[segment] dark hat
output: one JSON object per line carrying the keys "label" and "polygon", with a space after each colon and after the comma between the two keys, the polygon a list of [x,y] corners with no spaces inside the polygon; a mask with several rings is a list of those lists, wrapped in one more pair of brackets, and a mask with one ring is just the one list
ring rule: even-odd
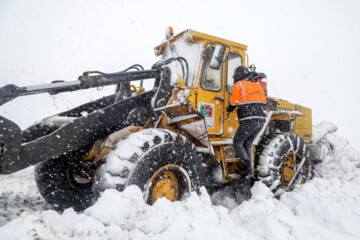
{"label": "dark hat", "polygon": [[236,82],[237,81],[241,80],[250,75],[250,72],[248,68],[244,66],[240,66],[236,68],[234,72],[233,78]]}

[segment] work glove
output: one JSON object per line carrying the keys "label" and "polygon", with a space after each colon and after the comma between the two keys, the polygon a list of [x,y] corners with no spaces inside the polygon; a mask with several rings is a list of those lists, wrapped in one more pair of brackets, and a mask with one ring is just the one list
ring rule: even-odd
{"label": "work glove", "polygon": [[228,115],[237,107],[235,106],[231,106],[233,105],[229,104],[226,109],[227,116]]}

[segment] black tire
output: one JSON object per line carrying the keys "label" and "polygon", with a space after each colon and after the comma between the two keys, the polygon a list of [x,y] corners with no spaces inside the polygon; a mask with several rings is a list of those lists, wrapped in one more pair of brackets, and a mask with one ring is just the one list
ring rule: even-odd
{"label": "black tire", "polygon": [[[308,146],[302,138],[295,134],[290,132],[270,136],[265,139],[261,147],[262,149],[261,154],[258,158],[257,165],[257,176],[262,181],[272,190],[275,196],[280,196],[285,191],[291,191],[298,184],[303,184],[314,176],[313,169],[313,161]],[[305,161],[299,173],[292,186],[289,186],[293,177],[295,172],[299,169],[301,161],[305,158]]]}
{"label": "black tire", "polygon": [[57,210],[62,212],[67,208],[72,208],[76,211],[82,211],[91,205],[94,199],[92,189],[93,181],[88,180],[88,181],[80,183],[78,178],[75,175],[79,168],[71,164],[72,156],[66,155],[55,159],[51,159],[39,164],[35,168],[35,180],[39,191],[45,200],[53,206]]}
{"label": "black tire", "polygon": [[96,196],[100,196],[100,193],[109,188],[116,189],[120,191],[124,190],[127,186],[136,185],[144,192],[144,198],[147,203],[152,204],[149,193],[149,180],[161,170],[172,171],[179,182],[180,191],[179,192],[179,201],[186,193],[184,185],[189,186],[189,190],[194,191],[198,190],[202,181],[200,177],[201,163],[201,158],[196,154],[195,147],[191,142],[183,136],[165,129],[146,129],[130,135],[126,138],[116,144],[116,148],[105,157],[105,161],[98,169],[96,174],[97,180],[94,185],[94,192]]}

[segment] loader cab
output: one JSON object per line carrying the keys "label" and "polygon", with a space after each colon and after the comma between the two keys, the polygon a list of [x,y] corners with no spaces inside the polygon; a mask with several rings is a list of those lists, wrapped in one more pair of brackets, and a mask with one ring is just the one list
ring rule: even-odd
{"label": "loader cab", "polygon": [[[175,61],[168,65],[173,74],[178,74],[184,77],[184,88],[188,89],[190,93],[188,99],[191,105],[205,117],[206,124],[209,135],[213,140],[219,140],[233,136],[238,125],[235,112],[230,114],[230,118],[226,119],[226,108],[229,103],[229,99],[234,81],[232,77],[236,66],[245,65],[245,52],[248,46],[209,35],[188,29],[165,42],[155,48],[155,55],[161,56],[163,61],[178,57],[184,57],[188,64],[188,76],[185,75],[181,65]],[[225,60],[220,63],[217,70],[211,67],[214,54],[218,54],[216,49],[218,45],[225,46],[223,54]]]}

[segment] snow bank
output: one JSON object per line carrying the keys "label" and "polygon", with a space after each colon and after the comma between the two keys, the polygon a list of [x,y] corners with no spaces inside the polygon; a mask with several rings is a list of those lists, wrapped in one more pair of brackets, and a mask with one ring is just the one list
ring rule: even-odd
{"label": "snow bank", "polygon": [[318,124],[314,126],[313,131],[313,139],[314,141],[318,141],[322,138],[324,137],[329,133],[334,133],[336,132],[338,128],[334,124],[330,122],[323,121]]}
{"label": "snow bank", "polygon": [[0,226],[1,226],[14,219],[21,215],[24,212],[33,212],[42,210],[50,207],[40,194],[37,189],[34,178],[34,167],[30,167],[22,171],[9,175],[0,175]]}
{"label": "snow bank", "polygon": [[31,239],[35,238],[44,239],[65,239],[72,238],[77,239],[81,238],[92,239],[106,238],[115,239],[125,239],[129,238],[134,239],[182,239],[186,238],[191,239],[197,239],[208,238],[217,239],[222,238],[229,239],[233,237],[239,238],[246,236],[238,230],[230,218],[229,211],[225,207],[211,205],[210,197],[204,188],[200,197],[194,193],[184,202],[177,202],[173,203],[165,199],[161,199],[152,206],[146,205],[143,200],[142,193],[138,187],[132,186],[121,192],[114,190],[107,190],[96,203],[82,214],[77,214],[73,209],[68,209],[61,215],[53,210],[49,210],[35,213],[24,213],[20,217],[9,223],[0,229],[0,234],[8,239]]}
{"label": "snow bank", "polygon": [[[360,201],[360,154],[353,149],[345,139],[331,133],[328,137],[334,145],[336,150],[334,157],[329,157],[316,166],[316,177],[308,183],[299,187],[292,192],[284,193],[279,201],[273,197],[271,192],[264,184],[257,182],[251,189],[251,199],[246,191],[240,191],[239,186],[222,190],[209,195],[204,187],[199,196],[194,193],[187,199],[181,202],[171,202],[165,199],[158,200],[153,206],[149,206],[144,203],[140,189],[134,186],[129,187],[123,192],[118,192],[114,190],[107,190],[95,204],[82,213],[76,213],[72,209],[68,209],[62,214],[53,211],[41,198],[35,187],[32,175],[33,167],[20,172],[0,178],[1,209],[2,223],[8,222],[0,228],[0,236],[10,239],[170,239],[309,239],[360,239],[360,209],[357,205]],[[26,198],[31,203],[29,207],[25,202]],[[5,209],[3,204],[9,204]]]}

